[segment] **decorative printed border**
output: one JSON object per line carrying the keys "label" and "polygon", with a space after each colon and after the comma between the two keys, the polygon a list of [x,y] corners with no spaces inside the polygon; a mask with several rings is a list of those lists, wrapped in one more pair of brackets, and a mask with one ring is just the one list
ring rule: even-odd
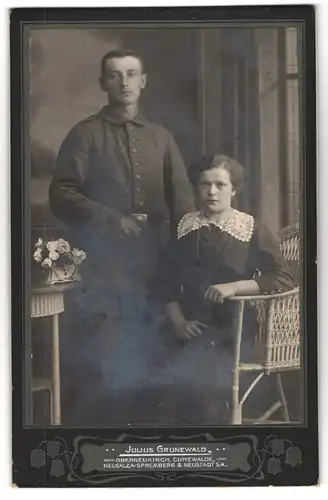
{"label": "decorative printed border", "polygon": [[[263,445],[259,446],[258,438],[252,434],[215,438],[212,434],[205,433],[186,436],[170,435],[168,440],[182,442],[186,441],[214,443],[236,444],[241,441],[248,441],[251,445],[251,452],[248,458],[249,472],[239,470],[227,471],[176,472],[113,472],[107,471],[82,475],[81,467],[83,460],[81,453],[81,445],[87,444],[106,444],[109,440],[86,436],[77,436],[73,442],[73,449],[69,449],[65,439],[56,436],[52,441],[42,441],[37,448],[32,450],[30,454],[30,466],[37,468],[46,468],[49,474],[58,478],[65,476],[68,482],[81,482],[93,486],[143,477],[154,482],[174,482],[186,477],[205,478],[218,482],[241,483],[254,479],[260,482],[264,480],[267,474],[276,475],[287,469],[302,464],[302,456],[300,448],[294,446],[290,440],[279,438],[275,435],[270,435],[265,438]],[[164,442],[168,439],[161,435],[145,436],[123,433],[110,443],[129,443]]]}

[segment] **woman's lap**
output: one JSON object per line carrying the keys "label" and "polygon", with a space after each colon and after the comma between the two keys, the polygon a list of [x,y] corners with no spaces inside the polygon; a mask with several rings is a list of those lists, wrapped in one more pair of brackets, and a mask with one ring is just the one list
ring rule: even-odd
{"label": "woman's lap", "polygon": [[[216,423],[231,394],[234,357],[234,339],[225,332],[214,327],[209,327],[201,337],[192,339],[188,342],[181,342],[170,328],[159,328],[157,318],[147,318],[147,314],[140,316],[140,310],[148,311],[146,305],[142,303],[137,313],[123,321],[114,314],[102,317],[96,329],[92,326],[83,336],[79,330],[78,340],[73,345],[75,364],[85,389],[83,398],[91,400],[90,390],[95,398],[103,402],[102,418],[109,421],[140,423],[175,423],[179,424],[196,423]],[[90,380],[92,365],[98,374],[93,384]],[[251,342],[243,344],[244,351],[251,352]],[[65,362],[72,363],[70,354]],[[100,311],[104,308],[103,304],[98,304]],[[111,411],[115,407],[115,417]]]}
{"label": "woman's lap", "polygon": [[[162,386],[174,386],[191,387],[203,389],[210,388],[214,390],[221,388],[231,387],[235,352],[233,337],[228,335],[226,332],[215,327],[208,327],[203,333],[203,335],[185,342],[180,341],[173,333],[165,328],[160,332],[161,344],[156,355],[158,359],[154,363],[155,370],[152,376],[153,382]],[[243,355],[248,357],[251,356],[252,345],[251,341],[245,340],[242,346]]]}

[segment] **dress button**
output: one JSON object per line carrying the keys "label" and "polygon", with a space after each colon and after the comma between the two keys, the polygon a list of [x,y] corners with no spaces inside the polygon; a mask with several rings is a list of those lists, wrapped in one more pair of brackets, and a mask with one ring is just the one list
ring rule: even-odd
{"label": "dress button", "polygon": [[141,177],[140,174],[137,174],[136,177],[138,179],[142,178]]}
{"label": "dress button", "polygon": [[135,166],[137,167],[141,164],[139,162],[135,162]]}
{"label": "dress button", "polygon": [[145,202],[141,201],[139,202],[140,206],[143,206],[145,204],[143,203]]}
{"label": "dress button", "polygon": [[134,148],[131,150],[135,153],[137,153],[137,149],[135,148]]}

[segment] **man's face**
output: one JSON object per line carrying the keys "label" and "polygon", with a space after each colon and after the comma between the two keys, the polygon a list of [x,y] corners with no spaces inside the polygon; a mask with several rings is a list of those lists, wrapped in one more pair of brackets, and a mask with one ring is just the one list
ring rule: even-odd
{"label": "man's face", "polygon": [[133,104],[138,101],[141,91],[146,86],[146,76],[142,71],[142,66],[140,60],[132,56],[127,56],[125,57],[113,58],[106,61],[104,71],[104,73],[100,79],[101,87],[108,95],[109,101],[124,104]]}

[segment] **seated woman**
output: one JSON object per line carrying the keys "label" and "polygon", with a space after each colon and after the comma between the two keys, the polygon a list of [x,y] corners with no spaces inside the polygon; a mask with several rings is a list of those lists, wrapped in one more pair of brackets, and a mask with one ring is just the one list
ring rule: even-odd
{"label": "seated woman", "polygon": [[[236,161],[221,154],[205,157],[191,169],[191,181],[197,189],[200,211],[187,213],[179,223],[177,238],[169,244],[160,257],[161,289],[165,299],[169,326],[162,331],[164,348],[161,365],[153,381],[164,388],[162,423],[181,424],[218,424],[221,412],[231,393],[233,360],[233,339],[232,322],[235,304],[226,300],[234,295],[269,294],[293,289],[293,283],[278,244],[265,226],[254,220],[252,216],[234,209],[231,204],[243,179],[243,167]],[[243,336],[243,356],[251,355],[256,321],[250,311],[246,311]]]}

